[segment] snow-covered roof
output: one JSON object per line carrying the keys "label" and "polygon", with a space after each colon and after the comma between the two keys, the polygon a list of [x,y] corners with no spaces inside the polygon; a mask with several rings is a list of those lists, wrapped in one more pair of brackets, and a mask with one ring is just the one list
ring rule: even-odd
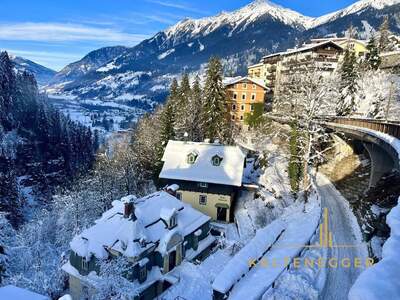
{"label": "snow-covered roof", "polygon": [[177,226],[172,230],[184,236],[192,232],[205,223],[210,220],[210,218],[174,197],[166,192],[162,191],[150,195],[143,198],[134,200],[134,213],[137,219],[124,218],[124,202],[116,200],[112,202],[113,207],[109,210],[105,212],[101,218],[97,220],[95,225],[85,230],[80,234],[74,237],[70,245],[72,250],[80,256],[89,258],[92,254],[101,259],[108,257],[107,248],[118,252],[128,257],[134,257],[153,246],[156,245],[168,235],[170,231],[162,219],[166,215],[170,216],[171,212],[175,213]]}
{"label": "snow-covered roof", "polygon": [[323,46],[330,44],[337,47],[338,48],[343,49],[343,47],[336,43],[332,41],[328,40],[320,43],[316,43],[308,44],[300,48],[290,50],[282,54],[285,55],[290,55],[296,53],[308,51]]}
{"label": "snow-covered roof", "polygon": [[262,79],[258,79],[247,77],[235,77],[237,78],[232,78],[232,79],[228,81],[224,81],[224,85],[227,86],[231,85],[245,81],[249,81],[260,86],[265,89],[269,89],[269,88],[265,86],[264,82]]}
{"label": "snow-covered roof", "polygon": [[259,63],[248,66],[248,69],[253,68],[260,67],[264,65],[262,64],[264,63],[260,62]]}
{"label": "snow-covered roof", "polygon": [[323,40],[320,42],[319,43],[316,39],[315,42],[316,43],[313,43],[307,44],[302,47],[294,49],[289,49],[285,52],[279,52],[271,54],[268,55],[263,57],[262,59],[266,59],[271,58],[277,56],[281,56],[290,55],[295,53],[307,51],[316,48],[323,46],[327,44],[332,44],[336,46],[341,49],[343,49],[344,48],[340,45],[331,40],[327,39],[328,40]]}
{"label": "snow-covered roof", "polygon": [[8,286],[0,287],[0,299],[8,300],[47,300],[51,299],[49,297],[38,294],[25,289],[20,288],[12,285],[6,285]]}
{"label": "snow-covered roof", "polygon": [[[235,186],[241,186],[244,167],[245,153],[237,146],[228,146],[217,144],[174,141],[169,141],[165,150],[162,160],[164,164],[161,172],[159,178],[211,183]],[[197,151],[198,155],[193,164],[188,163],[187,156],[194,151]],[[219,166],[214,166],[211,159],[217,155],[223,159]]]}
{"label": "snow-covered roof", "polygon": [[367,45],[368,41],[355,39],[346,37],[339,37],[341,38],[335,37],[329,37],[327,38],[319,38],[311,39],[311,42],[316,43],[324,42],[327,41],[331,41],[336,43],[345,42],[350,40],[352,42],[359,43],[365,46]]}
{"label": "snow-covered roof", "polygon": [[276,52],[278,53],[273,53],[262,57],[262,59],[265,59],[273,57],[278,56],[285,54],[285,52]]}

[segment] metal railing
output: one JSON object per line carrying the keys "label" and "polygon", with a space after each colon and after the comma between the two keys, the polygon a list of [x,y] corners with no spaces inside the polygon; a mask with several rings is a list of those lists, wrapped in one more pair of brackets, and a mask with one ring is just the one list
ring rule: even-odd
{"label": "metal railing", "polygon": [[333,117],[331,118],[327,118],[326,121],[339,124],[365,128],[381,132],[400,139],[400,121],[396,121],[388,120],[390,121],[371,119],[350,118],[340,117]]}
{"label": "metal railing", "polygon": [[[362,118],[341,117],[331,116],[318,116],[314,121],[319,124],[328,123],[334,123],[342,125],[347,125],[357,127],[365,128],[381,132],[400,139],[400,121],[394,120],[385,120]],[[290,117],[279,114],[269,113],[264,116],[278,122],[284,123],[288,123],[292,120]]]}

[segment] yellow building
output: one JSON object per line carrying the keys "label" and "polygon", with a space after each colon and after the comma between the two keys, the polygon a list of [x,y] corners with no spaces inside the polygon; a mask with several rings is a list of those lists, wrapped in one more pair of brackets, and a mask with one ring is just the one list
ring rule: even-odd
{"label": "yellow building", "polygon": [[342,38],[327,38],[311,39],[311,43],[319,43],[329,41],[331,41],[339,45],[344,49],[348,49],[351,51],[355,52],[356,56],[362,58],[360,57],[365,57],[368,51],[367,46],[368,42],[366,41],[344,37]]}
{"label": "yellow building", "polygon": [[212,143],[202,143],[175,141],[169,141],[165,150],[162,160],[164,164],[159,177],[162,182],[169,185],[177,184],[179,188],[176,195],[178,199],[190,204],[196,209],[206,214],[216,221],[227,222],[233,222],[233,209],[234,203],[238,189],[242,186],[242,180],[246,155],[242,151],[238,146],[228,146]]}
{"label": "yellow building", "polygon": [[266,99],[267,92],[269,89],[264,85],[263,80],[247,77],[240,77],[225,83],[227,99],[227,111],[229,120],[240,128],[245,128],[249,125],[247,121],[250,116],[260,115],[263,113]]}

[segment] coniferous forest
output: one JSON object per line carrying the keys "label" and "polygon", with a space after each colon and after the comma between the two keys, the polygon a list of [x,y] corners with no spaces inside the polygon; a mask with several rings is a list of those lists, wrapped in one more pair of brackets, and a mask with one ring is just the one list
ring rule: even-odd
{"label": "coniferous forest", "polygon": [[[0,210],[8,213],[7,218],[15,228],[24,223],[24,207],[34,194],[39,201],[49,201],[52,190],[58,186],[91,167],[96,149],[96,140],[90,129],[74,122],[46,103],[46,97],[40,94],[34,76],[28,73],[15,73],[12,62],[6,52],[1,52],[0,57]],[[35,190],[26,193],[26,186],[31,186]]]}

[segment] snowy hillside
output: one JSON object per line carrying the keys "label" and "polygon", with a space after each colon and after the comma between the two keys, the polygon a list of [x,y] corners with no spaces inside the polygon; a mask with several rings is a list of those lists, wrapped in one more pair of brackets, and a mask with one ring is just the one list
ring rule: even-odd
{"label": "snowy hillside", "polygon": [[23,72],[26,71],[34,75],[39,85],[43,85],[47,84],[56,73],[56,71],[50,69],[36,63],[27,59],[17,56],[10,56],[11,59],[14,64],[14,68],[19,72]]}
{"label": "snowy hillside", "polygon": [[85,75],[91,71],[95,70],[108,62],[124,52],[128,48],[121,46],[116,46],[112,47],[105,47],[91,52],[79,61],[72,63],[68,65],[59,72],[57,74],[53,79],[53,83],[58,83],[67,81],[72,80]]}

